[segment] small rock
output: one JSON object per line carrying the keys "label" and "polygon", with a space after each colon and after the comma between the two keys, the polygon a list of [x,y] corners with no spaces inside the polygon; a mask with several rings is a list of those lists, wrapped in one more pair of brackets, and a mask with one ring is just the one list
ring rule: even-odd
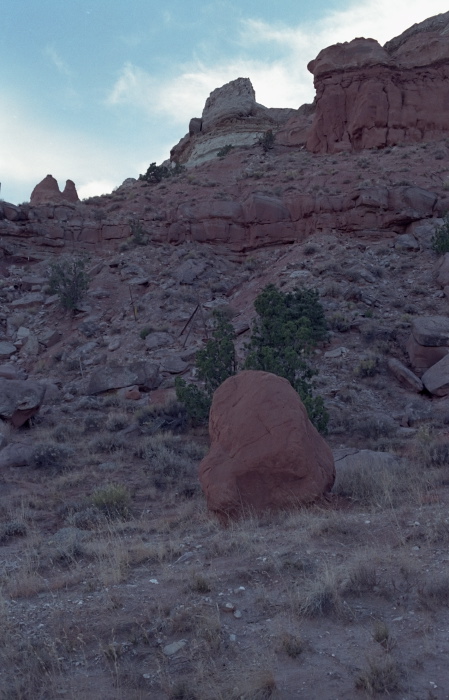
{"label": "small rock", "polygon": [[183,372],[189,367],[188,363],[183,360],[180,356],[176,355],[171,355],[164,357],[161,361],[161,370],[168,372],[172,374],[178,374]]}
{"label": "small rock", "polygon": [[17,352],[17,349],[15,345],[14,345],[8,341],[1,341],[0,344],[0,359],[9,359],[13,354]]}
{"label": "small rock", "polygon": [[154,332],[148,334],[145,339],[145,345],[148,350],[152,350],[172,344],[173,339],[171,335],[165,332]]}
{"label": "small rock", "polygon": [[342,356],[345,356],[349,351],[347,348],[343,347],[339,347],[332,350],[325,352],[324,355],[325,358],[338,358]]}
{"label": "small rock", "polygon": [[187,642],[188,641],[183,639],[172,643],[163,647],[163,653],[167,656],[171,656],[175,654],[179,651],[186,646]]}
{"label": "small rock", "polygon": [[43,345],[48,348],[58,343],[62,336],[62,332],[52,329],[47,329],[38,335],[38,341]]}
{"label": "small rock", "polygon": [[121,342],[119,337],[116,337],[109,343],[107,349],[109,350],[108,351],[112,352],[120,348]]}
{"label": "small rock", "polygon": [[36,292],[31,292],[33,293],[26,294],[12,302],[11,305],[14,309],[21,308],[26,308],[36,306],[42,304],[44,301],[44,297],[42,293]]}

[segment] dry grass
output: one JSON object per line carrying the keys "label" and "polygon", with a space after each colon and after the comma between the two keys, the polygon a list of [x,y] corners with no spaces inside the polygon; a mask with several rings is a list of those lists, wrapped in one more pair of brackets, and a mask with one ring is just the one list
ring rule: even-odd
{"label": "dry grass", "polygon": [[373,657],[369,659],[367,668],[356,679],[356,688],[365,690],[371,695],[379,693],[392,693],[400,690],[400,680],[401,674],[397,662],[389,655],[379,657]]}
{"label": "dry grass", "polygon": [[[131,417],[123,405],[111,400],[109,428],[107,408],[101,403],[101,430],[85,435],[86,415],[71,417],[70,430],[49,431],[47,426],[33,428],[37,443],[52,447],[41,452],[44,463],[26,471],[28,493],[0,502],[0,543],[5,564],[0,569],[0,623],[7,642],[0,643],[0,700],[56,699],[64,688],[67,699],[124,700],[187,698],[198,700],[289,700],[298,684],[312,678],[317,658],[323,666],[323,679],[333,672],[330,660],[345,648],[345,636],[350,628],[357,640],[357,653],[348,664],[358,666],[360,652],[370,660],[355,682],[359,690],[369,694],[395,693],[404,681],[392,652],[410,665],[409,637],[391,624],[391,608],[399,601],[417,617],[444,613],[448,609],[449,585],[443,569],[434,570],[449,539],[449,522],[445,506],[424,500],[447,470],[445,448],[419,448],[419,454],[392,471],[340,473],[336,491],[350,499],[347,509],[318,506],[258,517],[252,514],[224,528],[208,515],[196,479],[196,468],[204,453],[204,446],[181,434],[145,432],[153,419],[145,416],[143,434],[128,443],[113,431]],[[76,449],[76,458],[62,470],[48,462],[55,448]],[[172,657],[164,655],[165,645],[185,639],[184,648]],[[347,695],[354,691],[352,674],[344,674]],[[322,686],[304,692],[326,697]],[[34,633],[28,641],[22,630]],[[407,619],[403,610],[393,614]],[[294,685],[284,685],[291,676]],[[302,634],[307,625],[307,642]],[[426,630],[424,616],[419,623]]]}

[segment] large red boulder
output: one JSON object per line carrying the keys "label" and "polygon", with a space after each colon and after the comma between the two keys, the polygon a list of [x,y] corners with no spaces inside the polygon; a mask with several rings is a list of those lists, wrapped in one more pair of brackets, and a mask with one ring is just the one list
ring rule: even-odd
{"label": "large red boulder", "polygon": [[227,379],[214,394],[210,415],[209,428],[211,440],[210,451],[200,464],[199,476],[209,509],[224,520],[247,513],[286,508],[316,501],[332,488],[335,477],[334,459],[330,448],[308,419],[306,410],[299,396],[287,380],[266,372],[247,370]]}

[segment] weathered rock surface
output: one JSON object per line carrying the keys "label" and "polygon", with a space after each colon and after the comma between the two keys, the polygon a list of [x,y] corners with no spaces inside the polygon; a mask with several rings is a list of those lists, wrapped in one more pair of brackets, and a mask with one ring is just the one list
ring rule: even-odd
{"label": "weathered rock surface", "polygon": [[237,516],[247,512],[295,506],[315,501],[332,488],[335,475],[333,458],[329,447],[308,419],[306,411],[298,395],[286,380],[266,372],[244,371],[225,381],[214,394],[210,415],[209,428],[211,440],[210,451],[200,464],[199,477],[210,510],[224,518]]}
{"label": "weathered rock surface", "polygon": [[109,366],[103,367],[93,372],[90,378],[87,390],[87,394],[94,395],[106,391],[135,385],[142,389],[149,390],[157,388],[161,381],[158,364],[142,361],[137,361],[127,366]]}
{"label": "weathered rock surface", "polygon": [[448,95],[449,61],[449,11],[414,26],[382,47],[375,40],[359,38],[324,49],[307,67],[313,73],[316,92],[316,111],[307,141],[307,148],[314,152],[335,152],[346,150],[384,147],[406,142],[415,142],[443,136],[449,131],[445,101]]}
{"label": "weathered rock surface", "polygon": [[74,182],[71,180],[67,180],[64,190],[61,192],[55,178],[51,175],[47,175],[33,190],[30,200],[31,205],[53,204],[60,203],[65,201],[75,203],[79,201],[79,199]]}
{"label": "weathered rock surface", "polygon": [[11,379],[0,378],[0,418],[7,420],[15,427],[20,427],[39,410],[45,395],[45,387],[36,381]]}
{"label": "weathered rock surface", "polygon": [[432,394],[436,396],[445,396],[449,395],[449,355],[446,356],[427,370],[422,377],[422,381],[426,389]]}

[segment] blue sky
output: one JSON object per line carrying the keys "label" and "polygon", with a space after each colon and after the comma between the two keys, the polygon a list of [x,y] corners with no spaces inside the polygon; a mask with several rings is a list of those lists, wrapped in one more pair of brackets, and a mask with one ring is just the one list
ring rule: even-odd
{"label": "blue sky", "polygon": [[38,0],[2,0],[0,30],[1,89],[0,94],[0,198],[17,203],[28,200],[34,185],[51,172],[63,188],[66,178],[74,179],[81,197],[110,191],[126,178],[144,172],[151,161],[161,162],[168,157],[170,148],[187,132],[190,117],[199,116],[210,91],[239,76],[252,78],[257,101],[267,106],[296,107],[313,99],[312,77],[305,66],[324,47],[359,36],[372,37],[383,43],[425,17],[447,11],[447,0],[359,0],[355,2],[336,1],[266,0],[167,0],[163,3],[152,0]]}

